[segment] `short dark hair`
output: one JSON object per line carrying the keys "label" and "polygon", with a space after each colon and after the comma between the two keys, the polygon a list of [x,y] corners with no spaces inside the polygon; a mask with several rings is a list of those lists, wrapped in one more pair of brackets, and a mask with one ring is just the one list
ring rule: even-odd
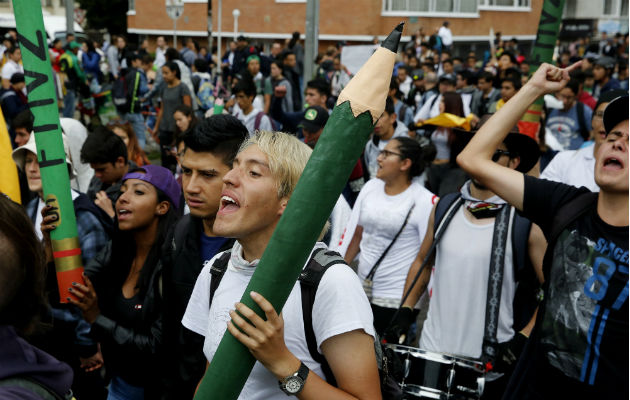
{"label": "short dark hair", "polygon": [[407,65],[401,65],[398,67],[398,71],[403,70],[407,73],[408,76],[410,73],[410,67]]}
{"label": "short dark hair", "polygon": [[513,53],[508,51],[504,51],[499,57],[500,58],[504,56],[508,56],[513,64],[517,64],[517,60],[516,57]]}
{"label": "short dark hair", "polygon": [[204,59],[200,58],[196,58],[198,59],[195,59],[193,65],[194,63],[195,69],[199,72],[208,72],[209,66],[208,62]]}
{"label": "short dark hair", "polygon": [[289,50],[284,50],[281,54],[280,58],[284,63],[284,61],[287,57],[287,56],[291,55],[295,55],[295,53]]}
{"label": "short dark hair", "polygon": [[15,116],[11,122],[11,125],[14,130],[19,128],[23,128],[30,132],[33,130],[34,116],[30,110],[27,109],[22,111]]}
{"label": "short dark hair", "polygon": [[507,69],[506,68],[504,76],[516,79],[521,79],[522,74],[521,70],[515,67],[511,67]]}
{"label": "short dark hair", "polygon": [[449,59],[444,59],[446,60],[442,61],[442,64],[444,64],[448,63],[452,65],[453,65],[453,60],[451,58],[447,58]]}
{"label": "short dark hair", "polygon": [[393,101],[391,97],[389,95],[386,99],[385,109],[384,110],[386,113],[390,115],[395,114],[395,106]]}
{"label": "short dark hair", "polygon": [[491,82],[494,80],[494,76],[491,72],[485,71],[481,73],[480,72],[478,79],[482,79],[486,81],[487,82]]}
{"label": "short dark hair", "polygon": [[517,91],[521,89],[522,85],[522,83],[520,79],[517,79],[513,77],[508,77],[501,80],[501,83],[506,82],[510,82],[514,88]]}
{"label": "short dark hair", "polygon": [[463,69],[459,71],[458,70],[457,75],[460,75],[467,85],[475,84],[476,83],[476,79],[474,79],[473,74],[470,70],[464,69]]}
{"label": "short dark hair", "polygon": [[567,83],[565,87],[566,88],[570,89],[576,96],[579,92],[580,81],[574,78],[571,78]]}
{"label": "short dark hair", "polygon": [[176,60],[180,58],[179,53],[175,48],[169,47],[165,52],[165,57],[167,61],[171,61]]}
{"label": "short dark hair", "polygon": [[169,69],[174,72],[177,79],[181,79],[181,72],[179,67],[176,62],[172,61],[168,61],[164,63],[163,67],[167,67]]}
{"label": "short dark hair", "polygon": [[256,96],[257,92],[257,89],[254,83],[251,79],[240,79],[236,84],[233,89],[233,94],[239,94],[237,93],[242,92],[247,96]]}
{"label": "short dark hair", "polygon": [[223,162],[230,167],[241,145],[249,136],[247,128],[236,117],[226,114],[218,114],[202,120],[195,127],[195,128],[184,136],[184,142],[186,147],[196,152],[208,152],[222,157]]}
{"label": "short dark hair", "polygon": [[317,90],[321,95],[326,95],[324,96],[330,97],[330,84],[325,80],[322,78],[316,78],[307,82],[306,87],[309,88]]}
{"label": "short dark hair", "polygon": [[11,55],[16,51],[20,49],[18,45],[13,45],[15,46],[6,49],[5,51],[6,53]]}
{"label": "short dark hair", "polygon": [[42,248],[33,228],[33,224],[22,207],[5,196],[0,194],[0,250],[3,254],[3,261],[0,265],[0,325],[10,325],[23,334],[29,334],[35,327],[38,316],[43,314],[46,308],[45,283],[46,276],[45,263]]}
{"label": "short dark hair", "polygon": [[126,164],[128,162],[127,149],[122,139],[110,130],[102,126],[98,126],[87,137],[81,149],[81,161],[84,163],[110,163],[114,164],[119,157],[123,157]]}

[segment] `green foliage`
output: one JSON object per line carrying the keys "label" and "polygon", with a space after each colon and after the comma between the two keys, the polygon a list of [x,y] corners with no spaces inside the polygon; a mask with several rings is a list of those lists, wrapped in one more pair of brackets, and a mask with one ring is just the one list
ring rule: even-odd
{"label": "green foliage", "polygon": [[88,28],[93,29],[107,29],[110,34],[127,34],[127,18],[126,14],[128,9],[128,0],[77,0],[81,8],[86,10],[86,16]]}

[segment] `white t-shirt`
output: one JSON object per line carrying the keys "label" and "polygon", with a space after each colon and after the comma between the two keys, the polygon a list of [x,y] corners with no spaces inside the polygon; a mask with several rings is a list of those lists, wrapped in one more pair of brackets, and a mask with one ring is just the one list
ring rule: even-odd
{"label": "white t-shirt", "polygon": [[595,183],[594,176],[595,159],[593,154],[594,150],[594,144],[577,150],[572,150],[562,151],[557,154],[542,172],[541,178],[563,183],[579,187],[583,186],[588,188],[591,192],[600,192],[599,186]]}
{"label": "white t-shirt", "polygon": [[[242,246],[236,241],[224,276],[215,294],[210,310],[208,306],[211,277],[210,268],[214,261],[221,253],[206,262],[198,278],[182,321],[185,327],[205,337],[203,352],[210,363],[226,330],[230,310],[234,309],[234,304],[240,300],[259,260],[249,263],[242,258]],[[327,339],[333,336],[359,329],[374,337],[373,319],[371,309],[357,276],[349,267],[339,264],[329,268],[320,282],[313,307],[313,327],[318,347]],[[296,282],[283,309],[285,343],[290,351],[320,377],[324,377],[320,364],[313,360],[309,352],[305,337],[302,309],[300,283]],[[266,399],[286,400],[286,394],[280,390],[276,377],[257,361],[238,399]],[[315,248],[327,248],[323,243],[317,243]]]}
{"label": "white t-shirt", "polygon": [[[461,206],[448,226],[436,250],[436,258],[432,281],[431,296],[427,318],[424,324],[419,345],[424,350],[476,358],[480,356],[484,332],[490,259],[494,229],[494,223],[479,225],[472,223],[466,217]],[[513,301],[516,287],[514,279],[514,274],[511,238],[512,223],[510,221],[505,253],[505,263],[499,312],[499,323],[496,337],[500,343],[510,340],[514,336],[513,323]]]}
{"label": "white t-shirt", "polygon": [[255,125],[256,117],[262,110],[258,108],[253,107],[249,114],[245,115],[243,111],[239,108],[234,110],[233,115],[237,118],[244,124],[248,131],[251,137],[254,134],[256,130],[261,130],[271,131],[273,130],[270,119],[266,114],[262,116],[259,126],[257,129]]}
{"label": "white t-shirt", "polygon": [[453,41],[452,33],[450,29],[444,26],[443,26],[439,28],[438,33],[441,39],[444,46],[448,46],[452,45]]}
{"label": "white t-shirt", "polygon": [[386,194],[384,189],[385,183],[379,179],[372,179],[365,184],[356,201],[352,213],[358,213],[357,225],[364,227],[360,247],[358,272],[360,279],[365,279],[376,262],[390,244],[403,223],[407,214],[415,202],[415,207],[410,216],[407,224],[387,254],[378,267],[374,277],[372,290],[373,302],[378,298],[400,300],[403,294],[404,286],[408,271],[419,250],[426,231],[435,196],[429,191],[414,181],[405,191],[397,195],[391,196]]}
{"label": "white t-shirt", "polygon": [[16,72],[24,73],[24,69],[23,69],[22,65],[19,64],[12,60],[8,60],[2,68],[2,79],[10,80],[10,79]]}

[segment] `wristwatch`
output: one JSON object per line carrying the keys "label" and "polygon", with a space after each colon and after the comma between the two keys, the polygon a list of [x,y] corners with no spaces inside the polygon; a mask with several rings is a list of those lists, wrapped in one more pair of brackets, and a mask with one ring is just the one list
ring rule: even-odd
{"label": "wristwatch", "polygon": [[291,375],[286,377],[279,381],[279,386],[282,391],[286,394],[290,396],[299,394],[302,390],[304,386],[306,380],[309,373],[309,368],[302,362],[297,372]]}

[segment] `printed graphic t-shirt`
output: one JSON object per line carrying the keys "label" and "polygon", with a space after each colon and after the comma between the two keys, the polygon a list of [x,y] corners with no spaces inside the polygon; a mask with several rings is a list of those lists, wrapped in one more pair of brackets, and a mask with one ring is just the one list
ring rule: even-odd
{"label": "printed graphic t-shirt", "polygon": [[[526,371],[529,383],[521,386],[537,396],[549,395],[552,387],[568,398],[580,398],[591,395],[595,398],[628,398],[628,311],[628,226],[618,227],[606,224],[597,214],[597,205],[594,201],[589,210],[569,225],[559,236],[554,247],[551,265],[545,265],[545,278],[548,283],[542,313],[537,322],[533,346],[533,365]],[[560,207],[586,190],[545,180],[525,176],[524,212],[526,216],[539,225],[547,236],[550,232],[553,219]]]}

